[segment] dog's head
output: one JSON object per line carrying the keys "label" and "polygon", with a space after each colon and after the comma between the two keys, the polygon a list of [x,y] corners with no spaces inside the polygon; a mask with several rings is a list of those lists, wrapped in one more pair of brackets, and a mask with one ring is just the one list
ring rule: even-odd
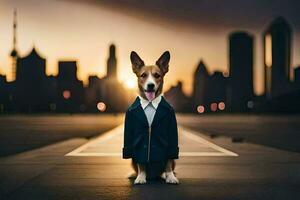
{"label": "dog's head", "polygon": [[138,79],[138,82],[139,92],[142,97],[147,99],[151,101],[156,97],[161,94],[163,86],[163,82],[164,76],[168,71],[170,58],[170,54],[169,51],[164,52],[157,61],[155,65],[145,65],[143,60],[140,58],[136,52],[132,51],[130,57],[132,65],[133,72],[135,73]]}

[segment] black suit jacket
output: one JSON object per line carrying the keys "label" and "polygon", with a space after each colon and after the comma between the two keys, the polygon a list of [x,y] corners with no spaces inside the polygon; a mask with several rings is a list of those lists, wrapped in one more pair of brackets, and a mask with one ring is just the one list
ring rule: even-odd
{"label": "black suit jacket", "polygon": [[137,163],[157,162],[164,161],[168,159],[178,159],[179,150],[178,143],[178,135],[177,124],[174,110],[168,102],[167,102],[163,96],[157,108],[151,127],[149,127],[146,116],[142,107],[141,106],[139,97],[137,97],[133,104],[130,106],[126,112],[125,120],[124,137],[123,158],[126,159],[131,158]]}

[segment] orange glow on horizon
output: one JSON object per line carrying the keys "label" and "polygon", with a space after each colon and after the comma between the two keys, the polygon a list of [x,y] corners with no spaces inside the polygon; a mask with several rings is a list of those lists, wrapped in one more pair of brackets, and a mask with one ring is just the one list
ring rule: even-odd
{"label": "orange glow on horizon", "polygon": [[124,80],[126,81],[124,82],[126,87],[129,89],[135,89],[137,86],[136,80],[134,79],[126,79],[128,80]]}

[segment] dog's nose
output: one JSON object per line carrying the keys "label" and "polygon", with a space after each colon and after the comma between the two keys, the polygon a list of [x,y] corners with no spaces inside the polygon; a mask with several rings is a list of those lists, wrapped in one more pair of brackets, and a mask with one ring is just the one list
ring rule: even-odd
{"label": "dog's nose", "polygon": [[149,90],[153,90],[155,86],[153,83],[149,83],[148,85],[147,83],[147,89]]}

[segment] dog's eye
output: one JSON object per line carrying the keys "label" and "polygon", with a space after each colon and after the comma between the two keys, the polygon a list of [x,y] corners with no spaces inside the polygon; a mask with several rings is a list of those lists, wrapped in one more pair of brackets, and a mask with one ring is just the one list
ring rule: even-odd
{"label": "dog's eye", "polygon": [[155,78],[160,78],[160,74],[156,73],[153,75]]}
{"label": "dog's eye", "polygon": [[140,76],[143,78],[144,78],[148,75],[146,73],[142,73]]}

